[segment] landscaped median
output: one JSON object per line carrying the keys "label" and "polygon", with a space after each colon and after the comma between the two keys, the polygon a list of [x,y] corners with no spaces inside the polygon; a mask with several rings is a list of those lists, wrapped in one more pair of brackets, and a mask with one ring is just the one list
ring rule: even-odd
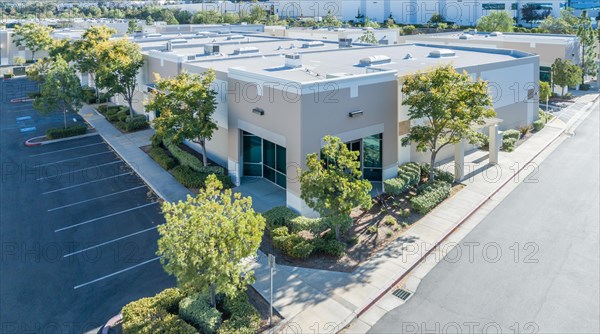
{"label": "landscaped median", "polygon": [[81,125],[77,124],[64,128],[65,127],[47,129],[44,136],[35,137],[30,139],[26,140],[24,144],[29,147],[42,145],[61,141],[65,139],[73,139],[82,137],[88,135],[88,130],[89,130],[87,125]]}
{"label": "landscaped median", "polygon": [[348,228],[337,241],[328,218],[310,218],[299,215],[288,207],[276,207],[264,213],[267,229],[260,249],[265,253],[272,253],[276,255],[279,263],[289,265],[347,272],[351,272],[361,263],[367,260],[393,241],[400,237],[414,224],[447,198],[454,194],[462,188],[463,184],[453,184],[453,174],[439,169],[435,169],[435,182],[429,182],[429,164],[408,163],[398,167],[398,177],[384,181],[385,193],[374,198],[372,207],[366,211],[360,208],[354,209],[347,223]]}
{"label": "landscaped median", "polygon": [[502,133],[502,143],[501,150],[508,152],[512,152],[518,146],[531,137],[534,133],[542,130],[547,123],[553,119],[552,115],[539,109],[538,114],[539,115],[538,120],[533,122],[533,126],[529,126],[521,127],[517,129],[508,129]]}

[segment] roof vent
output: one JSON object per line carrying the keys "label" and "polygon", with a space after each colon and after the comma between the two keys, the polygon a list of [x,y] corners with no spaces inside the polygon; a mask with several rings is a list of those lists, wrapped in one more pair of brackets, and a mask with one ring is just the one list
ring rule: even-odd
{"label": "roof vent", "polygon": [[407,53],[403,59],[408,60],[413,59],[413,56],[409,53]]}
{"label": "roof vent", "polygon": [[259,52],[259,49],[256,47],[239,47],[241,48],[236,48],[233,53],[236,54],[242,54],[255,53]]}
{"label": "roof vent", "polygon": [[359,64],[362,66],[367,66],[378,65],[382,64],[391,63],[391,58],[387,56],[383,55],[373,55],[375,56],[371,56],[361,59],[360,58]]}
{"label": "roof vent", "polygon": [[442,58],[453,57],[456,55],[454,51],[447,49],[440,49],[432,51],[429,53],[429,57],[436,58]]}
{"label": "roof vent", "polygon": [[228,40],[235,40],[244,39],[245,37],[241,35],[232,35],[225,38]]}
{"label": "roof vent", "polygon": [[330,79],[339,78],[345,77],[352,76],[352,74],[346,73],[339,72],[341,73],[336,73],[326,74],[326,79]]}
{"label": "roof vent", "polygon": [[188,43],[188,41],[184,39],[174,39],[170,41],[173,44],[183,44]]}
{"label": "roof vent", "polygon": [[492,32],[491,31],[490,36],[495,37],[502,36],[503,34],[502,32],[494,31],[496,32]]}
{"label": "roof vent", "polygon": [[324,46],[324,43],[319,41],[311,41],[309,42],[303,43],[302,46],[303,48],[307,48],[318,47]]}
{"label": "roof vent", "polygon": [[218,54],[220,51],[220,46],[217,44],[205,44],[204,47],[204,54],[207,55],[211,55]]}
{"label": "roof vent", "polygon": [[284,48],[282,46],[278,46],[276,50],[281,50]]}
{"label": "roof vent", "polygon": [[296,53],[294,54],[286,54],[285,57],[285,66],[288,67],[293,68],[297,68],[302,66],[301,55]]}
{"label": "roof vent", "polygon": [[297,47],[292,43],[289,47],[289,49],[293,49]]}
{"label": "roof vent", "polygon": [[460,34],[459,39],[464,40],[473,39],[474,37],[475,36],[464,34],[462,35],[461,36]]}

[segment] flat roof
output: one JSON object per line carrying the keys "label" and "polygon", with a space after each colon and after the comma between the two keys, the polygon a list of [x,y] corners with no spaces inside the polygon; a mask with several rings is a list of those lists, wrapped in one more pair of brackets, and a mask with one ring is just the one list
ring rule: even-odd
{"label": "flat roof", "polygon": [[[295,68],[285,67],[285,57],[280,54],[259,57],[233,58],[218,60],[202,60],[188,63],[188,66],[199,67],[203,69],[212,68],[216,71],[227,73],[230,68],[289,81],[304,83],[344,76],[358,76],[375,71],[395,71],[401,76],[442,64],[451,64],[457,68],[462,68],[499,62],[528,57],[538,57],[531,54],[513,50],[495,49],[486,49],[466,47],[453,47],[423,44],[402,44],[398,45],[355,48],[309,52],[301,54],[302,67]],[[389,59],[389,62],[370,66],[363,66],[359,61],[372,56],[374,60]],[[445,57],[437,58],[429,56],[430,52],[441,50],[447,49],[453,51],[454,55],[449,56],[443,52]],[[409,53],[411,59],[405,59]]]}
{"label": "flat roof", "polygon": [[[535,42],[539,43],[558,44],[565,44],[572,43],[577,37],[574,35],[552,34],[540,34],[518,33],[500,33],[495,36],[491,33],[485,32],[480,32],[469,34],[462,32],[452,32],[448,33],[425,34],[410,36],[401,36],[407,38],[429,39],[433,40],[438,39],[455,39],[462,42],[470,40],[484,41],[501,41],[506,42],[529,43]],[[463,35],[467,35],[467,39],[466,40],[458,38]]]}

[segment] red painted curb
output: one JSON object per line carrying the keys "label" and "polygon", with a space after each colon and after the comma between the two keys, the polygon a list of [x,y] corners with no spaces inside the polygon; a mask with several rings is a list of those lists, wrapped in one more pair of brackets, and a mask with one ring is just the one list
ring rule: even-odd
{"label": "red painted curb", "polygon": [[30,102],[36,100],[31,98],[25,97],[21,98],[15,98],[10,100],[11,103],[15,103]]}
{"label": "red painted curb", "polygon": [[110,329],[114,327],[120,323],[122,319],[122,315],[121,314],[117,314],[107,321],[107,323],[103,326],[101,334],[108,334],[110,330]]}
{"label": "red painted curb", "polygon": [[432,247],[389,286],[383,290],[380,294],[363,306],[358,309],[356,313],[356,318],[360,317],[385,295],[395,286],[411,272],[429,255],[443,242],[451,235],[468,219],[512,180],[536,158],[561,136],[566,131],[563,129],[540,150],[526,163],[521,167],[509,178],[505,181],[495,190],[478,204],[464,216],[462,217],[458,223],[440,239],[435,243],[434,247]]}
{"label": "red painted curb", "polygon": [[28,147],[33,147],[43,145],[43,142],[33,142],[33,140],[41,138],[45,138],[45,136],[41,136],[37,137],[34,137],[29,139],[24,142],[24,145]]}

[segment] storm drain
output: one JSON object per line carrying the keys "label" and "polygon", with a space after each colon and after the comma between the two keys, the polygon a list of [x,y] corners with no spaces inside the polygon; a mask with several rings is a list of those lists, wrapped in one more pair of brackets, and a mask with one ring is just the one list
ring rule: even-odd
{"label": "storm drain", "polygon": [[406,301],[411,294],[412,293],[408,291],[403,289],[396,289],[393,293],[393,295],[401,299],[402,300]]}

